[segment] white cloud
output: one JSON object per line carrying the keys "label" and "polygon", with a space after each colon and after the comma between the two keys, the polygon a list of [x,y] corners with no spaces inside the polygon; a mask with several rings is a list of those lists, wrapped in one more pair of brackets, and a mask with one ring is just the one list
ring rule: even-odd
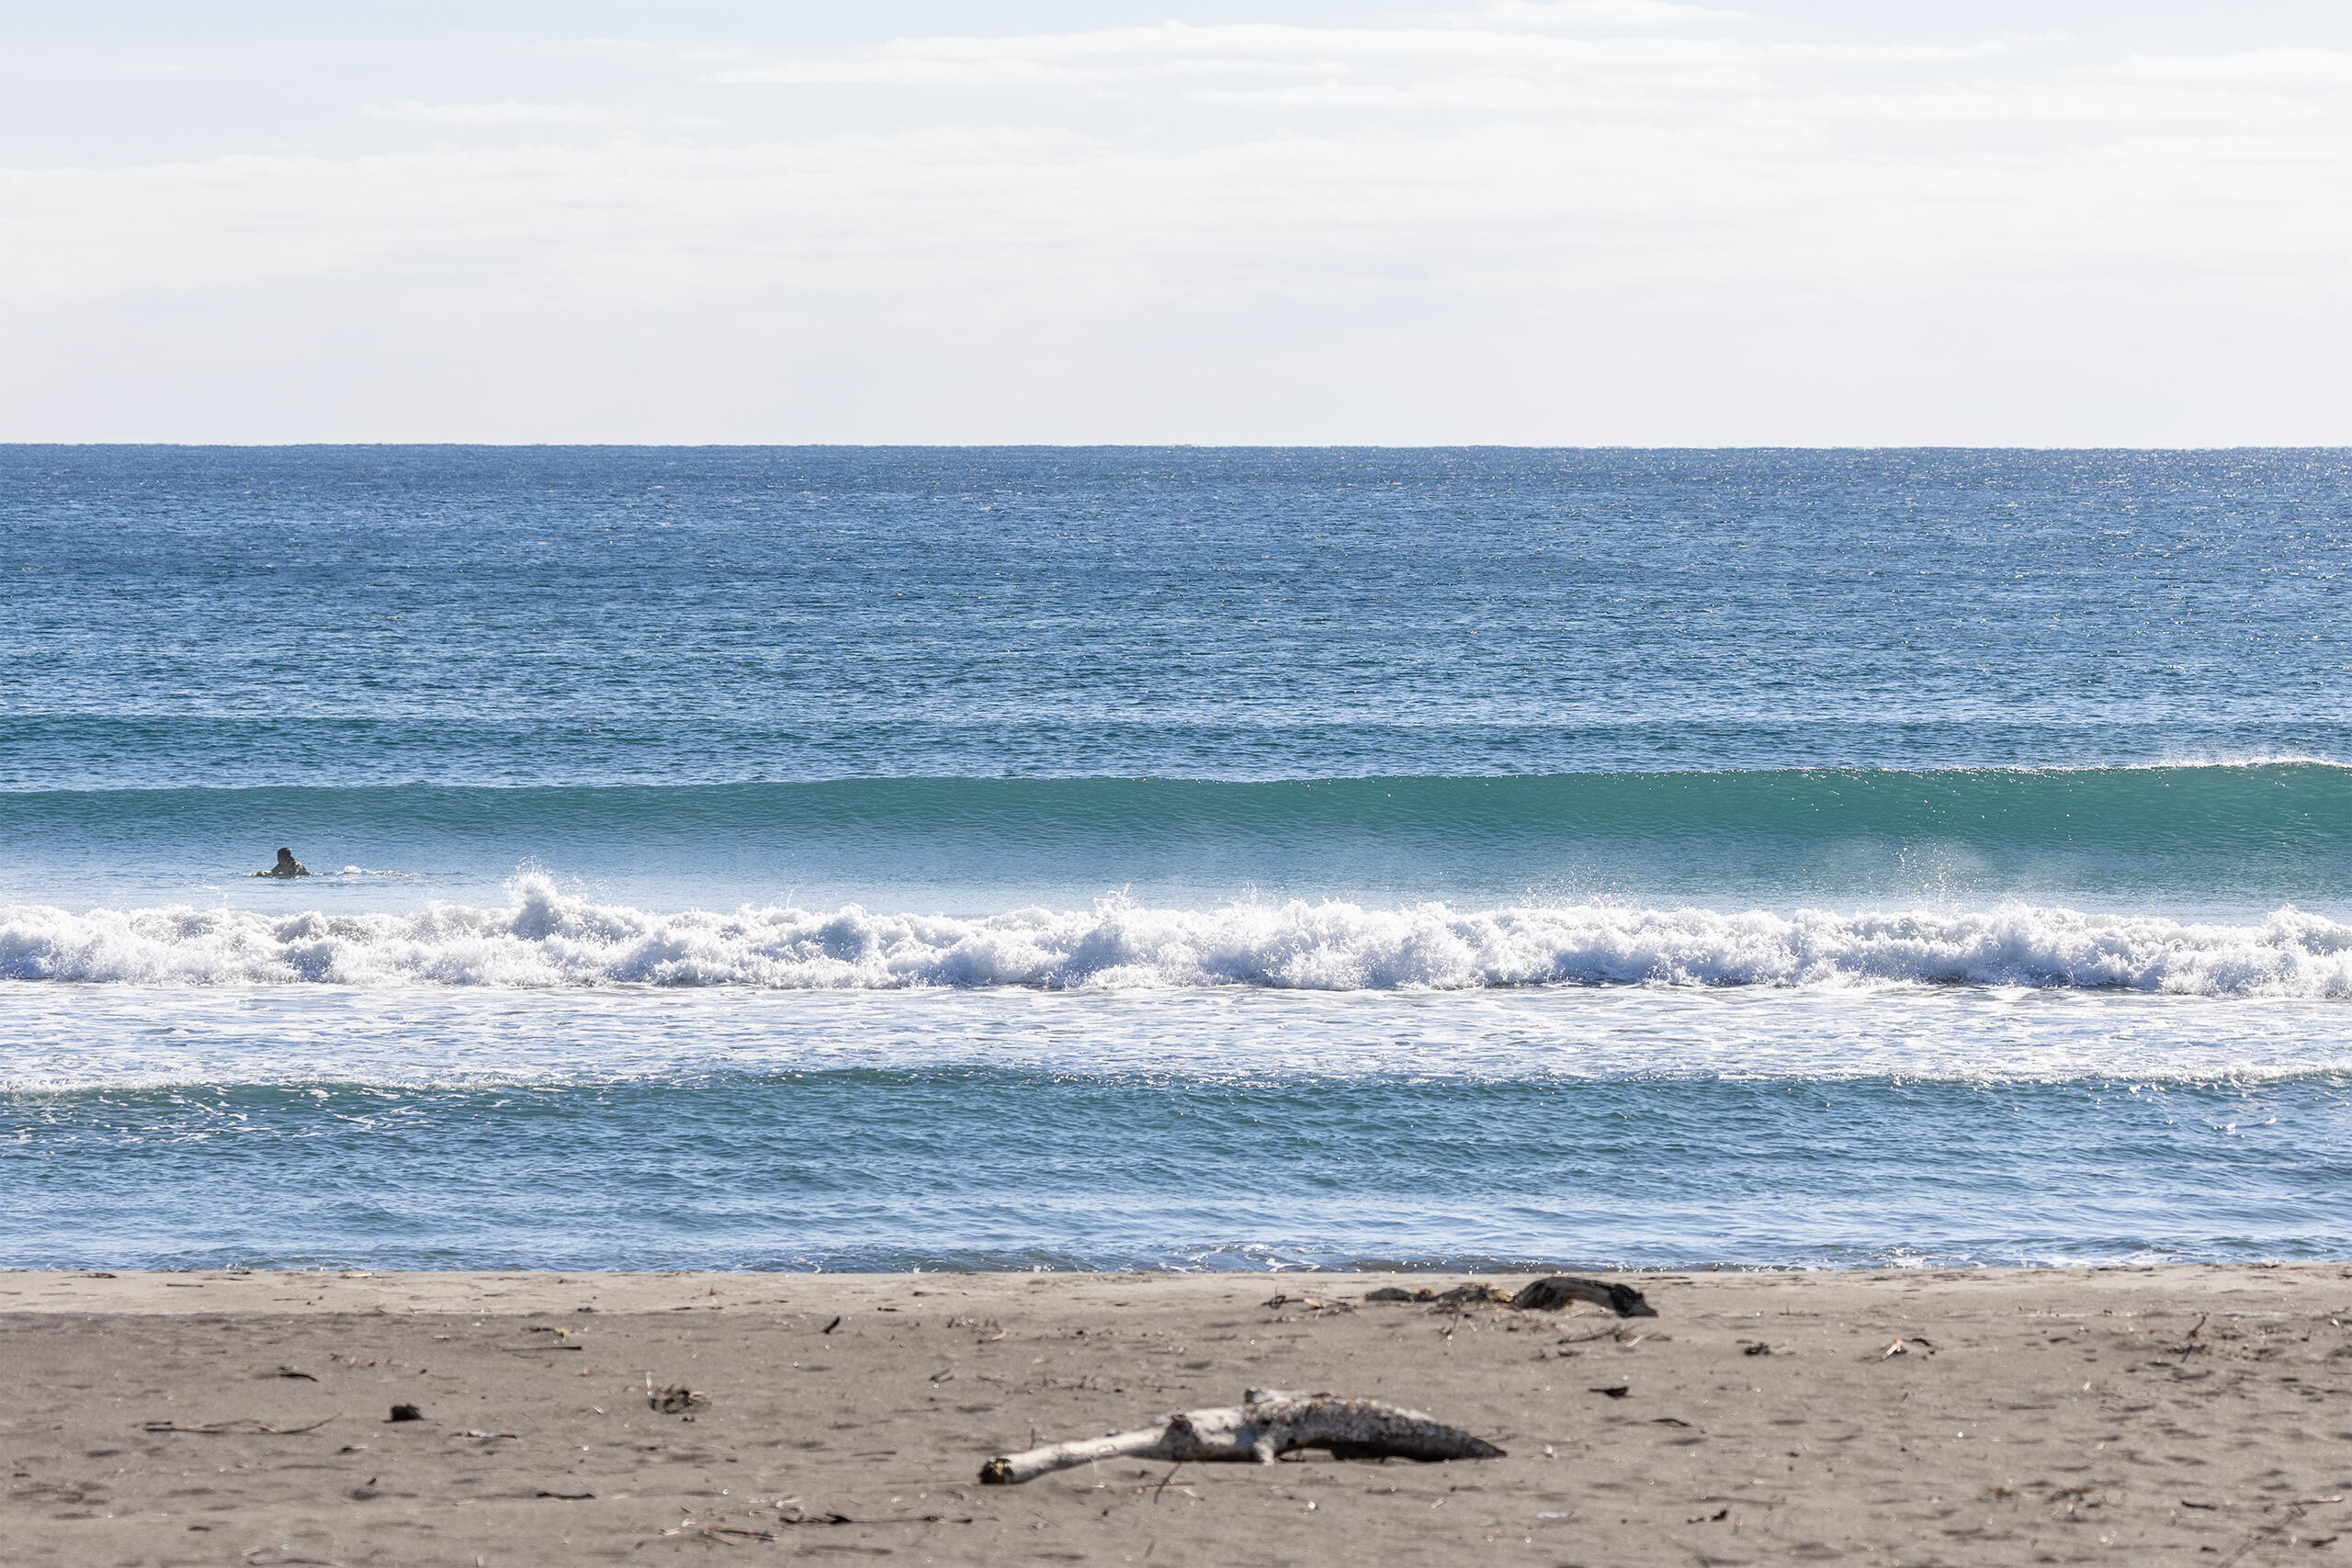
{"label": "white cloud", "polygon": [[2255,51],[2206,56],[2130,56],[2115,72],[2124,79],[2184,85],[2223,84],[2250,85],[2263,88],[2312,87],[2339,91],[2352,85],[2352,51],[2302,49]]}
{"label": "white cloud", "polygon": [[1490,0],[1464,17],[1476,23],[1509,28],[1554,28],[1578,30],[1676,28],[1746,23],[1753,19],[1747,12],[1660,0]]}
{"label": "white cloud", "polygon": [[413,100],[365,105],[363,112],[371,117],[452,126],[529,126],[607,124],[627,117],[622,111],[596,105],[526,103],[511,100],[482,103],[430,103]]}
{"label": "white cloud", "polygon": [[1010,91],[1044,88],[1144,87],[1224,73],[1242,77],[1317,73],[1336,76],[1390,76],[1399,106],[1425,100],[1430,89],[1462,74],[1520,80],[1533,85],[1566,80],[1646,78],[1661,90],[1687,96],[1732,85],[1761,88],[1770,71],[1804,65],[1861,69],[1943,64],[2012,55],[2020,43],[2006,37],[1963,45],[1743,41],[1727,36],[1588,35],[1474,27],[1341,28],[1265,24],[1192,25],[1171,22],[1154,27],[1001,38],[955,36],[897,40],[852,56],[788,59],[716,71],[710,79],[727,85],[952,87]]}
{"label": "white cloud", "polygon": [[[1741,13],[1629,0],[1495,4],[1390,28],[1163,24],[1001,38],[938,36],[723,67],[700,92],[736,130],[628,99],[401,100],[368,106],[374,122],[471,129],[467,146],[308,157],[266,152],[123,167],[0,171],[0,209],[28,243],[0,248],[25,401],[0,401],[0,423],[44,416],[89,356],[27,346],[36,319],[246,323],[205,352],[243,354],[389,321],[381,355],[462,367],[429,407],[484,409],[485,436],[647,434],[528,420],[682,377],[661,405],[676,436],[758,434],[741,411],[790,401],[823,437],[1721,439],[2130,438],[2099,418],[2167,394],[2217,420],[2265,406],[2352,423],[2352,395],[2273,374],[2275,406],[2239,376],[2150,374],[2161,343],[2316,343],[2350,322],[2352,56],[2312,48],[2162,56],[2058,38],[1795,37]],[[764,105],[856,103],[865,131],[742,125]],[[1922,357],[1928,343],[1984,368],[1966,406]],[[1913,385],[1925,424],[1894,429],[1877,386]],[[487,402],[488,355],[541,378]],[[2041,434],[1982,412],[2015,408],[2077,423]],[[2066,376],[2091,376],[2098,389],[2053,404]],[[978,98],[870,92],[967,87]],[[153,356],[165,332],[121,350]]]}

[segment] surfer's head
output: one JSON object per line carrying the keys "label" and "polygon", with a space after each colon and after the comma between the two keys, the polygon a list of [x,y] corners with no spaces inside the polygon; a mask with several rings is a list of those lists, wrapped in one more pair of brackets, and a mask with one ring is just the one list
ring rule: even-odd
{"label": "surfer's head", "polygon": [[290,849],[287,847],[280,847],[277,852],[277,863],[280,866],[295,863],[295,858]]}

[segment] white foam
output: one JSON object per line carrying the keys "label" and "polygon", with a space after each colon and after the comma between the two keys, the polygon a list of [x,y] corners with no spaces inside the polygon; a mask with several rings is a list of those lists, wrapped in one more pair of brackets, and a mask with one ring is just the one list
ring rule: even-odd
{"label": "white foam", "polygon": [[1341,902],[1235,905],[1197,912],[1105,903],[1089,911],[1020,909],[978,919],[778,908],[663,914],[566,896],[537,874],[519,880],[506,909],[441,906],[415,914],[290,915],[191,907],[74,913],[43,906],[0,908],[0,977],[27,981],[203,986],[322,983],[370,988],[428,986],[542,988],[626,985],[850,990],[933,987],[1128,989],[1250,987],[1329,991],[1449,990],[1541,985],[1819,987],[1912,984],[2096,987],[2195,995],[2327,998],[2352,996],[2352,927],[2282,908],[2258,925],[2222,925],[2018,906],[1975,913],[1784,914],[1580,905],[1465,911],[1437,904],[1383,910]]}

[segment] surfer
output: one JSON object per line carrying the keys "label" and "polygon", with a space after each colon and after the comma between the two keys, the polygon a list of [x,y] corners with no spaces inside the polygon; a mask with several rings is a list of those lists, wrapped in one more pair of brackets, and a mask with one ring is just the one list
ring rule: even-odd
{"label": "surfer", "polygon": [[268,878],[295,878],[313,874],[293,854],[289,848],[280,847],[277,852],[277,862],[274,867],[252,874],[254,876]]}

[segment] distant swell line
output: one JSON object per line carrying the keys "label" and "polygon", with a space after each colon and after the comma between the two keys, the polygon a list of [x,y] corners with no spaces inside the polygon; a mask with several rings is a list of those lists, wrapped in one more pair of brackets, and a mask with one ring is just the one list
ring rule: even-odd
{"label": "distant swell line", "polygon": [[118,841],[127,833],[214,838],[251,833],[256,823],[295,822],[333,840],[356,833],[411,840],[443,838],[455,829],[533,842],[556,829],[596,835],[705,835],[738,831],[781,841],[843,832],[910,840],[1033,844],[1425,841],[1436,844],[1581,844],[1738,837],[1742,843],[1811,845],[1835,839],[1939,840],[2049,848],[2226,847],[2228,852],[2324,857],[2352,844],[2352,767],[2315,761],[2275,761],[2097,768],[1905,770],[1836,769],[1232,781],[1122,778],[888,778],[763,784],[494,788],[429,785],[0,792],[0,813],[22,834]]}
{"label": "distant swell line", "polygon": [[417,914],[294,915],[179,908],[73,913],[40,906],[0,908],[0,977],[23,982],[188,986],[482,987],[530,989],[629,986],[891,991],[922,987],[1158,990],[1233,987],[1328,991],[1464,990],[1500,987],[1621,986],[1840,987],[1892,984],[2023,986],[2239,997],[2352,997],[2352,927],[2282,908],[2258,925],[2204,924],[2016,905],[1975,913],[1791,914],[1582,906],[1459,910],[1442,904],[1381,910],[1340,902],[1236,905],[1193,912],[1106,903],[1088,911],[1020,909],[978,919],[782,908],[663,914],[563,896],[546,877],[522,878],[506,909],[440,907]]}

